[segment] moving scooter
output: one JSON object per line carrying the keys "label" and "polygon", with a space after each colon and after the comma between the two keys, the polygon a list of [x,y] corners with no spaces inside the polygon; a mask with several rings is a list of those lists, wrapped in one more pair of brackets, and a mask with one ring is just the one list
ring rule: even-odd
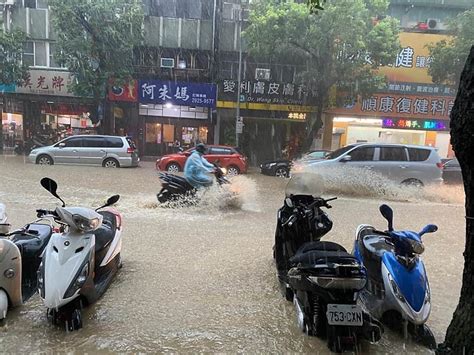
{"label": "moving scooter", "polygon": [[393,211],[388,205],[380,205],[380,212],[388,222],[388,231],[379,231],[369,225],[361,225],[357,228],[353,254],[366,267],[368,275],[368,282],[366,288],[360,294],[360,298],[373,316],[381,320],[390,327],[404,332],[405,338],[410,333],[415,341],[431,348],[436,349],[436,341],[433,334],[426,324],[431,310],[430,289],[425,267],[420,257],[424,250],[424,246],[421,238],[425,233],[437,232],[437,226],[430,224],[424,227],[419,233],[411,231],[394,231],[393,226]]}
{"label": "moving scooter", "polygon": [[364,268],[353,255],[349,254],[340,244],[319,240],[332,229],[332,221],[322,208],[331,208],[329,202],[337,198],[326,199],[309,195],[291,195],[286,198],[283,206],[279,211],[274,250],[279,280],[287,300],[293,300],[296,308],[298,325],[305,334],[326,338],[329,349],[335,352],[352,350],[358,346],[359,338],[364,338],[374,343],[381,338],[382,326],[357,304],[358,292],[363,289],[366,283],[366,273]]}
{"label": "moving scooter", "polygon": [[0,321],[6,318],[8,309],[19,306],[31,298],[37,292],[37,273],[43,252],[52,234],[52,225],[38,223],[39,220],[34,223],[28,224],[20,229],[10,232],[10,226],[7,222],[4,204],[0,204]]}
{"label": "moving scooter", "polygon": [[105,204],[95,210],[81,207],[66,207],[64,202],[57,193],[57,183],[49,178],[42,178],[41,185],[62,202],[62,207],[57,207],[54,211],[42,210],[37,210],[38,217],[52,217],[61,227],[60,233],[54,233],[45,250],[43,258],[38,271],[38,289],[41,297],[46,307],[49,320],[56,325],[65,325],[67,330],[76,330],[82,328],[82,308],[93,303],[103,295],[121,266],[121,250],[122,216],[115,210],[96,211],[114,204],[120,199],[119,195],[111,196]]}
{"label": "moving scooter", "polygon": [[[187,202],[191,204],[196,202],[196,198],[197,189],[187,182],[187,180],[183,177],[164,172],[160,172],[159,176],[162,186],[161,191],[157,194],[157,198],[160,203],[172,201],[180,201]],[[230,184],[230,182],[225,175],[226,175],[226,169],[218,167],[215,163],[214,175],[218,184],[219,185]]]}

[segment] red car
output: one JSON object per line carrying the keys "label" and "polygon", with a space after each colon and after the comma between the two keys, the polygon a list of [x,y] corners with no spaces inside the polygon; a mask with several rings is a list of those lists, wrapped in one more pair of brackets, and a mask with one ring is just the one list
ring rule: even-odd
{"label": "red car", "polygon": [[[203,156],[211,163],[218,163],[219,166],[226,168],[229,175],[235,175],[247,172],[247,160],[245,156],[238,152],[236,148],[218,145],[207,145],[207,153]],[[156,169],[175,173],[183,170],[187,159],[194,150],[194,147],[183,152],[165,155],[156,161]]]}

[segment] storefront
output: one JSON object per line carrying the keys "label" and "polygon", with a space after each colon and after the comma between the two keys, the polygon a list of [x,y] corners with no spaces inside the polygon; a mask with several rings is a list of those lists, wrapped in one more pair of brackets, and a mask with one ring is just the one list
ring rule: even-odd
{"label": "storefront", "polygon": [[344,145],[359,142],[380,142],[410,144],[432,146],[438,148],[440,156],[444,158],[452,156],[449,133],[449,118],[454,102],[455,90],[449,86],[433,84],[428,72],[432,60],[426,45],[430,43],[435,43],[448,37],[444,35],[412,33],[400,33],[401,48],[392,66],[380,67],[379,74],[385,75],[388,81],[385,87],[379,90],[369,97],[356,99],[345,93],[337,93],[337,108],[330,109],[325,113],[330,117],[325,134],[332,135],[332,142],[330,148],[335,149]]}
{"label": "storefront", "polygon": [[141,80],[139,84],[139,114],[143,136],[142,149],[145,155],[161,155],[176,152],[181,148],[185,149],[195,146],[198,142],[209,143],[213,142],[213,133],[212,110],[215,109],[217,89],[215,85],[202,83],[185,83],[150,80]]}
{"label": "storefront", "polygon": [[[241,85],[240,110],[241,122],[237,128],[239,135],[239,144],[243,151],[248,157],[252,165],[256,165],[266,160],[281,158],[294,158],[301,153],[302,142],[306,136],[306,124],[310,115],[314,114],[315,108],[310,105],[311,97],[304,86],[291,83],[281,83],[255,80],[257,81],[242,81]],[[234,145],[236,133],[237,81],[233,80],[223,80],[219,85],[218,117],[219,135],[219,142],[223,144]]]}

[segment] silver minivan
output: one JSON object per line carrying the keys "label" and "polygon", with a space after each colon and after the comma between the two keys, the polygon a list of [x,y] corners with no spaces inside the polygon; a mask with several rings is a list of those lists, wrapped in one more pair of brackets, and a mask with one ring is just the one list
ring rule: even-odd
{"label": "silver minivan", "polygon": [[421,186],[431,184],[438,184],[442,182],[442,166],[440,158],[435,148],[423,146],[397,144],[365,143],[358,143],[341,148],[331,153],[323,160],[309,163],[303,167],[313,170],[324,167],[332,168],[345,166],[350,167],[368,169],[387,177],[397,183],[408,185],[414,185]]}
{"label": "silver minivan", "polygon": [[139,160],[138,153],[134,143],[130,138],[118,136],[92,135],[79,135],[66,138],[53,145],[34,149],[29,155],[29,160],[33,163],[45,165],[60,164],[76,164],[99,165],[110,168],[127,167],[134,167],[138,166]]}

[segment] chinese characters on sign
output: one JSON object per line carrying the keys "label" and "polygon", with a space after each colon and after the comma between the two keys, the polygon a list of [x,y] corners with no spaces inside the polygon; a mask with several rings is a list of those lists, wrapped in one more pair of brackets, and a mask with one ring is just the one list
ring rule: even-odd
{"label": "chinese characters on sign", "polygon": [[405,94],[410,94],[414,95],[419,94],[437,96],[453,96],[456,94],[456,90],[445,85],[427,84],[408,83],[402,82],[391,82],[385,87],[379,90],[382,92],[389,92]]}
{"label": "chinese characters on sign", "polygon": [[27,75],[20,85],[17,86],[15,91],[20,93],[50,95],[67,96],[74,96],[68,89],[68,85],[72,82],[72,76],[70,72],[39,70],[30,70]]}
{"label": "chinese characters on sign", "polygon": [[402,48],[400,52],[398,53],[396,58],[395,67],[412,68],[414,67],[419,68],[429,68],[432,62],[432,56],[415,56],[415,52],[412,47],[408,46],[409,47]]}
{"label": "chinese characters on sign", "polygon": [[192,106],[214,108],[216,107],[217,95],[216,85],[212,84],[193,83],[175,82],[169,82],[153,80],[140,80],[138,89],[139,91],[139,103],[170,104],[184,106]]}
{"label": "chinese characters on sign", "polygon": [[432,119],[428,120],[416,119],[404,119],[388,118],[384,118],[382,126],[383,128],[404,129],[422,130],[441,131],[445,131],[449,130],[449,122],[447,121]]}
{"label": "chinese characters on sign", "polygon": [[302,121],[306,120],[307,116],[307,113],[301,113],[291,112],[288,114],[288,118],[294,120],[298,120]]}
{"label": "chinese characters on sign", "polygon": [[388,95],[383,95],[379,96],[373,96],[362,100],[361,107],[361,111],[366,112],[392,113],[407,114],[429,115],[434,116],[448,117],[450,114],[454,103],[454,99],[440,98],[410,97],[395,97]]}
{"label": "chinese characters on sign", "polygon": [[[310,105],[314,94],[303,84],[284,83],[260,81],[242,81],[240,89],[244,100],[241,102],[290,105]],[[226,101],[231,101],[235,102],[237,100],[238,86],[238,82],[235,80],[223,80],[219,85],[219,100]]]}

